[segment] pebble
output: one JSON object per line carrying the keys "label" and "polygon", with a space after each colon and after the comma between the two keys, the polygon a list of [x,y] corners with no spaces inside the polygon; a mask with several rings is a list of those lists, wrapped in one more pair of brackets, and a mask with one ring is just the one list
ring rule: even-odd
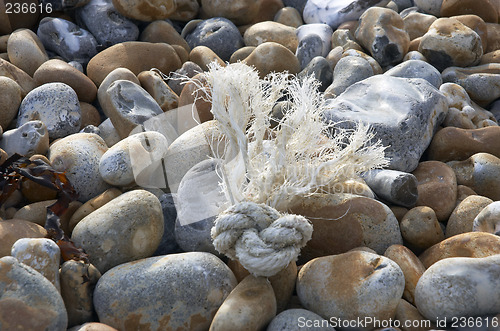
{"label": "pebble", "polygon": [[413,0],[414,4],[420,9],[424,11],[426,13],[433,15],[437,17],[440,16],[440,13],[443,0]]}
{"label": "pebble", "polygon": [[19,84],[14,80],[8,77],[0,76],[0,125],[5,132],[11,122],[16,116],[23,97],[23,90]]}
{"label": "pebble", "polygon": [[448,221],[446,225],[446,237],[448,238],[459,234],[473,231],[473,224],[474,220],[483,209],[494,201],[484,196],[476,195],[470,195],[464,199],[459,203],[450,216]]}
{"label": "pebble", "polygon": [[33,121],[29,121],[23,124],[16,129],[5,131],[2,136],[0,142],[0,148],[4,150],[9,156],[11,156],[17,153],[23,156],[29,157],[35,154],[45,154],[49,148],[49,133],[47,128],[44,123],[38,120]]}
{"label": "pebble", "polygon": [[271,331],[319,331],[336,330],[330,326],[329,321],[314,313],[312,311],[300,308],[286,310],[280,313],[271,321],[266,330]]}
{"label": "pebble", "polygon": [[175,0],[155,0],[151,2],[147,1],[116,0],[113,0],[113,5],[119,13],[126,17],[136,20],[144,21],[148,22],[156,20],[167,19],[175,12],[176,8]]}
{"label": "pebble", "polygon": [[48,154],[49,160],[54,169],[58,171],[65,171],[69,180],[79,196],[78,201],[84,202],[105,191],[110,186],[99,176],[99,162],[101,157],[108,149],[103,139],[96,134],[86,133],[79,133],[70,135],[57,141],[50,146]]}
{"label": "pebble", "polygon": [[[102,51],[92,58],[87,67],[87,75],[98,87],[110,72],[118,68],[127,68],[136,75],[143,71],[149,70],[152,68],[156,68],[164,73],[168,73],[181,67],[182,63],[174,48],[166,43],[154,43],[131,41],[114,45]],[[159,57],[157,54],[163,54]]]}
{"label": "pebble", "polygon": [[37,87],[37,85],[32,77],[18,67],[8,61],[4,60],[5,59],[0,59],[0,76],[4,76],[13,80],[22,88],[22,97],[32,90]]}
{"label": "pebble", "polygon": [[[116,129],[109,118],[108,118],[102,122],[98,127],[98,134],[105,142],[108,147],[112,147],[114,144],[118,143],[121,139]],[[92,132],[87,132],[90,133],[94,133]]]}
{"label": "pebble", "polygon": [[455,207],[457,196],[457,179],[455,173],[451,167],[443,162],[435,161],[426,161],[420,163],[412,174],[417,178],[418,184],[417,188],[418,192],[417,206],[426,206],[431,208],[436,214],[438,221],[446,221]]}
{"label": "pebble", "polygon": [[295,28],[276,22],[268,21],[254,24],[245,31],[243,38],[246,46],[258,46],[267,42],[274,42],[284,46],[294,53],[296,52],[299,42]]}
{"label": "pebble", "polygon": [[[183,83],[183,77],[192,78],[203,71],[200,66],[195,63],[191,61],[186,61],[181,68],[176,70],[173,75],[168,81],[168,85],[172,90],[175,93],[180,97],[182,91],[185,85],[190,83]],[[181,100],[179,100],[180,105]]]}
{"label": "pebble", "polygon": [[273,20],[273,21],[292,27],[297,28],[302,25],[303,25],[302,17],[298,10],[292,7],[284,7],[277,12]]}
{"label": "pebble", "polygon": [[483,232],[488,232],[494,234],[498,236],[500,235],[500,223],[499,219],[500,209],[499,207],[500,203],[498,200],[489,204],[483,209],[480,211],[473,221],[472,226],[472,231]]}
{"label": "pebble", "polygon": [[411,78],[421,78],[426,80],[435,87],[439,89],[443,82],[441,75],[437,69],[428,63],[424,61],[420,60],[408,60],[401,63],[386,71],[384,74],[396,77]]}
{"label": "pebble", "polygon": [[32,268],[20,262],[15,258],[10,256],[5,256],[0,259],[0,288],[2,288],[2,296],[0,296],[0,324],[4,330],[66,330],[68,322],[68,318],[64,303],[58,291],[51,282],[41,274]]}
{"label": "pebble", "polygon": [[448,67],[453,66],[467,67],[478,64],[483,54],[481,39],[477,33],[459,21],[453,18],[440,18],[433,22],[419,43],[418,51],[424,55],[433,66],[441,72]]}
{"label": "pebble", "polygon": [[354,49],[359,51],[363,51],[363,49],[358,43],[354,37],[352,32],[350,30],[346,29],[336,29],[332,35],[331,39],[332,47],[336,47],[341,46],[344,50]]}
{"label": "pebble", "polygon": [[198,24],[189,26],[183,30],[182,34],[191,49],[192,49],[198,46],[206,46],[216,53],[223,61],[228,61],[233,53],[238,49],[244,46],[243,38],[235,25],[228,19],[222,17],[218,17],[199,22]]}
{"label": "pebble", "polygon": [[[71,237],[75,244],[83,248],[89,254],[91,263],[102,273],[120,264],[151,256],[157,249],[164,231],[161,205],[157,197],[144,190],[132,190],[117,197],[84,218],[76,224]],[[120,232],[120,236],[113,235]]]}
{"label": "pebble", "polygon": [[295,54],[299,61],[302,69],[303,69],[310,63],[312,59],[317,57],[321,57],[322,47],[322,41],[319,35],[309,35],[305,37],[300,40]]}
{"label": "pebble", "polygon": [[19,262],[31,267],[37,271],[50,281],[60,293],[59,262],[60,264],[60,250],[56,243],[53,240],[45,238],[23,238],[16,241],[12,246],[11,251],[11,255],[19,261]]}
{"label": "pebble", "polygon": [[111,71],[105,78],[99,86],[98,91],[98,101],[102,108],[102,105],[105,101],[104,97],[106,96],[106,92],[109,86],[114,82],[118,80],[128,80],[138,85],[141,85],[137,77],[133,72],[126,68],[118,68]]}
{"label": "pebble", "polygon": [[441,260],[456,257],[467,257],[480,258],[498,254],[500,254],[500,237],[489,233],[481,232],[466,232],[468,233],[459,234],[452,237],[448,238],[437,244],[432,246],[422,253],[419,257],[425,267],[428,268],[435,263]]}
{"label": "pebble", "polygon": [[302,71],[297,74],[299,78],[303,77],[304,78],[312,75],[320,82],[319,91],[324,92],[328,86],[332,84],[333,78],[333,71],[329,63],[323,56],[317,56],[312,59]]}
{"label": "pebble", "polygon": [[303,13],[304,21],[309,24],[312,23],[325,23],[329,25],[334,29],[343,23],[348,21],[357,20],[369,7],[376,6],[384,7],[390,0],[371,1],[361,0],[344,0],[333,3],[327,0],[308,0],[304,8]]}
{"label": "pebble", "polygon": [[213,51],[209,48],[205,46],[198,46],[191,50],[189,54],[188,60],[198,65],[204,71],[208,71],[208,65],[212,62],[216,62],[221,66],[225,66],[224,61]]}
{"label": "pebble", "polygon": [[488,47],[487,26],[483,19],[476,15],[471,15],[463,14],[465,15],[453,16],[451,17],[456,19],[476,32],[480,36],[483,49],[483,54],[487,52]]}
{"label": "pebble", "polygon": [[375,75],[384,73],[379,63],[372,57],[361,51],[357,49],[347,49],[342,53],[342,57],[353,56],[360,57],[368,61],[372,68]]}
{"label": "pebble", "polygon": [[45,62],[36,70],[33,76],[34,79],[37,84],[42,85],[48,83],[59,82],[64,83],[71,87],[76,93],[80,101],[91,103],[96,98],[97,92],[97,88],[93,82],[84,74],[64,61],[57,59],[53,59]]}
{"label": "pebble", "polygon": [[48,83],[34,89],[26,95],[19,108],[17,123],[18,128],[30,121],[40,120],[45,124],[50,139],[53,140],[58,138],[62,138],[79,131],[81,123],[81,112],[76,92],[68,85],[64,83]]}
{"label": "pebble", "polygon": [[110,84],[106,91],[99,100],[104,112],[110,119],[122,139],[128,136],[133,129],[157,115],[163,114],[163,111],[153,97],[139,85],[127,80],[116,80]]}
{"label": "pebble", "polygon": [[332,47],[331,48],[332,40],[332,34],[333,32],[331,27],[326,24],[317,23],[315,24],[308,24],[299,26],[295,31],[299,42],[305,38],[309,36],[316,36],[320,37],[321,43],[321,53],[317,55],[320,55],[326,57],[330,51]]}
{"label": "pebble", "polygon": [[391,210],[384,204],[373,199],[349,194],[337,193],[339,194],[320,194],[309,197],[303,197],[292,202],[285,207],[288,212],[305,216],[312,222],[314,230],[312,238],[302,250],[299,258],[305,261],[327,255],[344,253],[355,247],[364,246],[375,250],[378,254],[382,254],[390,246],[394,244],[402,244],[401,234],[397,220]]}
{"label": "pebble", "polygon": [[0,220],[0,258],[11,254],[11,248],[14,243],[18,240],[24,238],[44,238],[47,234],[46,230],[41,226],[37,224],[27,221],[18,219],[12,219],[8,220]]}
{"label": "pebble", "polygon": [[266,42],[256,47],[252,52],[245,60],[246,64],[253,66],[259,71],[259,76],[262,78],[271,72],[276,71],[274,72],[288,71],[291,75],[300,72],[300,65],[298,59],[289,49],[282,45],[274,42]]}
{"label": "pebble", "polygon": [[81,28],[77,25],[71,22],[61,18],[47,17],[41,20],[37,30],[37,34],[46,49],[60,55],[65,61],[76,61],[83,65],[87,64],[92,57],[97,54],[97,42],[92,34],[88,31]]}
{"label": "pebble", "polygon": [[410,39],[405,27],[403,20],[395,11],[386,8],[376,7],[371,7],[364,12],[359,19],[359,24],[355,32],[355,38],[363,47],[369,51],[373,58],[383,67],[401,62],[409,47]]}
{"label": "pebble", "polygon": [[[198,88],[195,83],[191,82],[186,82],[183,86],[181,93],[179,97],[179,110],[184,109],[185,111],[189,111],[191,117],[196,119],[200,123],[201,123],[213,120],[213,115],[210,111],[211,107],[211,102],[205,100],[202,98],[206,97],[206,93],[202,91],[198,91],[197,95]],[[206,79],[203,73],[199,73],[192,77],[194,81],[195,80],[204,85],[207,85]],[[193,113],[193,105],[196,111]],[[196,67],[200,67],[198,65],[194,64]]]}
{"label": "pebble", "polygon": [[363,178],[368,185],[374,192],[381,199],[396,205],[407,207],[412,207],[416,204],[418,197],[418,192],[417,188],[418,182],[415,176],[409,173],[392,170],[382,170],[379,169],[366,172],[362,175]]}
{"label": "pebble", "polygon": [[497,293],[500,286],[500,280],[498,276],[500,272],[500,255],[479,258],[470,258],[464,257],[444,259],[432,265],[422,276],[416,288],[416,305],[419,311],[427,318],[431,320],[475,316],[482,316],[496,314],[500,311],[500,296],[490,294]]}
{"label": "pebble", "polygon": [[433,209],[425,206],[419,206],[413,208],[404,215],[400,223],[400,227],[403,238],[407,242],[408,246],[417,251],[422,251],[437,243],[441,242],[445,237],[442,229],[435,213]]}
{"label": "pebble", "polygon": [[477,153],[488,153],[500,158],[500,127],[494,126],[476,129],[464,129],[453,127],[447,127],[438,131],[434,136],[428,150],[428,157],[432,160],[438,160],[443,162],[464,160]]}
{"label": "pebble", "polygon": [[121,330],[127,329],[127,327],[169,330],[183,329],[204,330],[209,328],[212,318],[229,294],[236,286],[237,282],[231,270],[219,259],[212,254],[199,252],[190,252],[149,258],[122,264],[108,271],[99,279],[94,294],[94,303],[100,322]]}
{"label": "pebble", "polygon": [[91,264],[86,264],[81,261],[69,260],[62,264],[60,273],[61,293],[68,315],[68,327],[93,321],[95,315],[94,306],[92,301],[93,297],[93,291],[97,282],[101,276],[100,272]]}
{"label": "pebble", "polygon": [[[445,97],[429,83],[422,79],[411,79],[395,77],[384,75],[375,75],[352,85],[339,97],[327,100],[328,109],[324,114],[325,119],[334,122],[340,122],[337,126],[341,128],[352,129],[358,121],[368,124],[372,127],[376,139],[380,139],[381,143],[387,147],[385,154],[390,160],[389,169],[410,172],[418,166],[418,161],[431,141],[433,134],[446,115],[447,105]],[[383,95],[383,102],[380,101]]]}
{"label": "pebble", "polygon": [[105,47],[109,47],[116,44],[128,41],[134,41],[138,39],[139,33],[139,28],[134,22],[121,15],[115,8],[111,0],[90,0],[86,5],[76,10],[76,14],[77,22],[81,22],[81,26],[85,27],[95,38],[99,45]]}
{"label": "pebble", "polygon": [[179,96],[169,87],[160,74],[151,70],[142,72],[137,76],[140,82],[142,87],[150,94],[164,112],[178,107],[178,102]]}
{"label": "pebble", "polygon": [[87,126],[90,125],[97,127],[100,125],[101,121],[100,114],[98,110],[91,104],[84,102],[80,102],[81,118],[81,122],[80,129],[82,129]]}
{"label": "pebble", "polygon": [[403,298],[412,304],[414,303],[415,291],[416,286],[420,278],[425,271],[425,268],[422,263],[412,251],[405,246],[396,244],[397,245],[392,245],[385,251],[384,256],[390,259],[396,263],[401,269],[404,275],[405,281],[405,288],[403,294]]}
{"label": "pebble", "polygon": [[404,25],[405,29],[408,33],[411,41],[424,35],[432,24],[437,18],[435,16],[418,12],[411,12],[403,18]]}
{"label": "pebble", "polygon": [[100,159],[99,164],[99,172],[102,179],[111,185],[124,187],[135,184],[137,179],[142,175],[156,167],[161,166],[161,159],[165,156],[168,144],[167,139],[161,133],[153,131],[148,131],[134,134],[123,139],[114,145],[105,152]]}
{"label": "pebble", "polygon": [[327,319],[334,317],[344,320],[355,320],[359,318],[371,317],[381,320],[386,320],[393,317],[405,287],[405,280],[401,268],[393,261],[383,256],[361,251],[355,251],[342,254],[320,257],[309,262],[300,269],[297,281],[297,291],[301,304],[307,309]]}
{"label": "pebble", "polygon": [[324,93],[329,97],[337,97],[353,84],[363,80],[374,75],[373,69],[368,61],[361,57],[351,56],[347,56],[340,59],[335,66],[333,73],[333,82]]}
{"label": "pebble", "polygon": [[161,42],[167,43],[171,45],[177,45],[182,46],[188,53],[191,49],[187,42],[176,30],[169,22],[161,20],[150,22],[142,32],[140,36],[140,41],[156,43]]}
{"label": "pebble", "polygon": [[424,331],[428,330],[427,325],[429,325],[435,328],[435,324],[431,321],[422,316],[418,309],[414,305],[403,299],[401,299],[397,307],[395,316],[395,320],[398,320],[401,324],[401,330],[406,331]]}
{"label": "pebble", "polygon": [[485,22],[494,23],[498,23],[498,3],[493,0],[481,0],[477,1],[473,0],[443,0],[440,12],[440,16],[447,17],[460,15],[471,14],[476,15],[482,18]]}
{"label": "pebble", "polygon": [[18,29],[10,34],[7,44],[7,51],[10,62],[14,65],[21,69],[29,75],[32,76],[38,67],[43,63],[49,59],[44,46],[38,36],[32,31],[28,29]]}
{"label": "pebble", "polygon": [[267,279],[263,277],[256,277],[252,275],[248,275],[234,288],[221,305],[214,317],[210,325],[210,330],[217,330],[226,331],[247,329],[252,330],[259,330],[264,328],[275,317],[277,309],[276,306],[276,299],[271,285]]}
{"label": "pebble", "polygon": [[176,240],[175,235],[175,224],[177,217],[177,212],[176,207],[172,193],[165,193],[159,197],[163,212],[164,228],[164,232],[159,245],[153,256],[156,256],[182,252]]}

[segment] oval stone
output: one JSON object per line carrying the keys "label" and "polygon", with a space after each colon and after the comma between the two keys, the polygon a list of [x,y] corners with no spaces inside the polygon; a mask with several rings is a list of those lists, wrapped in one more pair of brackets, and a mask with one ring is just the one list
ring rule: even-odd
{"label": "oval stone", "polygon": [[471,195],[466,197],[463,201],[459,203],[450,216],[448,221],[446,225],[446,229],[445,233],[447,238],[451,237],[458,234],[469,232],[473,232],[473,224],[474,220],[483,209],[494,201],[489,198],[477,195]]}
{"label": "oval stone", "polygon": [[276,22],[269,21],[265,22],[261,22],[253,25],[246,30],[244,34],[245,46],[257,46],[266,42],[275,42],[284,46],[294,53],[297,49],[298,45],[298,39],[295,28],[278,23]]}
{"label": "oval stone", "polygon": [[9,60],[12,64],[25,71],[28,75],[33,76],[34,73],[40,65],[49,59],[45,50],[44,46],[38,36],[32,31],[28,29],[19,29],[11,33],[7,45],[7,51],[9,58]]}
{"label": "oval stone", "polygon": [[255,66],[258,71],[261,78],[274,71],[276,72],[287,71],[291,74],[295,74],[301,71],[301,67],[299,61],[292,51],[282,45],[275,42],[265,42],[256,47],[245,60],[246,64],[251,66]]}
{"label": "oval stone", "polygon": [[0,220],[0,257],[11,255],[11,248],[14,243],[18,240],[22,238],[42,238],[47,235],[47,231],[41,226],[32,222],[27,221],[19,219],[12,219],[10,220]]}
{"label": "oval stone", "polygon": [[23,96],[23,91],[20,85],[14,80],[8,77],[4,77],[0,72],[0,125],[4,131],[8,128],[8,126],[11,122],[17,115],[19,107],[21,103]]}
{"label": "oval stone", "polygon": [[135,330],[139,329],[152,330],[207,330],[216,312],[237,283],[233,273],[220,259],[209,253],[193,252],[154,257],[120,265],[110,270],[101,277],[94,292],[94,302],[97,313],[101,322],[121,330]]}

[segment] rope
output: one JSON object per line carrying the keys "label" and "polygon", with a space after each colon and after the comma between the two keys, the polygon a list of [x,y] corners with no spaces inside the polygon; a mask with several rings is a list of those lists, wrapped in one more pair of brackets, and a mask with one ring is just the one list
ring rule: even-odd
{"label": "rope", "polygon": [[313,229],[312,225],[305,217],[297,215],[282,215],[275,209],[266,205],[249,202],[242,202],[232,206],[220,214],[217,218],[211,232],[214,246],[216,250],[232,259],[238,260],[252,275],[269,277],[274,275],[283,269],[292,261],[296,260],[302,247],[311,239]]}

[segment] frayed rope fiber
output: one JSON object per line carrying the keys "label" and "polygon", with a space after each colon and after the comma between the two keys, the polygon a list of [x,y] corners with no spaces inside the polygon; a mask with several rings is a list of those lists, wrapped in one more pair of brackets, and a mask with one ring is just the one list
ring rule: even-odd
{"label": "frayed rope fiber", "polygon": [[232,259],[238,260],[250,273],[256,276],[271,277],[283,269],[292,261],[296,260],[301,250],[311,238],[314,226],[304,217],[299,215],[282,215],[275,209],[264,204],[245,201],[236,204],[219,214],[211,231],[214,246],[216,250]]}

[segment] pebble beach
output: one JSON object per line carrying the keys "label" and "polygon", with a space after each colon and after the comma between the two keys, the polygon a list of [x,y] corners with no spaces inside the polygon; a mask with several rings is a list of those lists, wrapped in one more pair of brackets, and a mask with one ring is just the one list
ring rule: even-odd
{"label": "pebble beach", "polygon": [[195,330],[228,331],[372,330],[397,331],[443,330],[500,331],[500,27],[500,0],[32,0],[0,2],[0,330],[69,331]]}

